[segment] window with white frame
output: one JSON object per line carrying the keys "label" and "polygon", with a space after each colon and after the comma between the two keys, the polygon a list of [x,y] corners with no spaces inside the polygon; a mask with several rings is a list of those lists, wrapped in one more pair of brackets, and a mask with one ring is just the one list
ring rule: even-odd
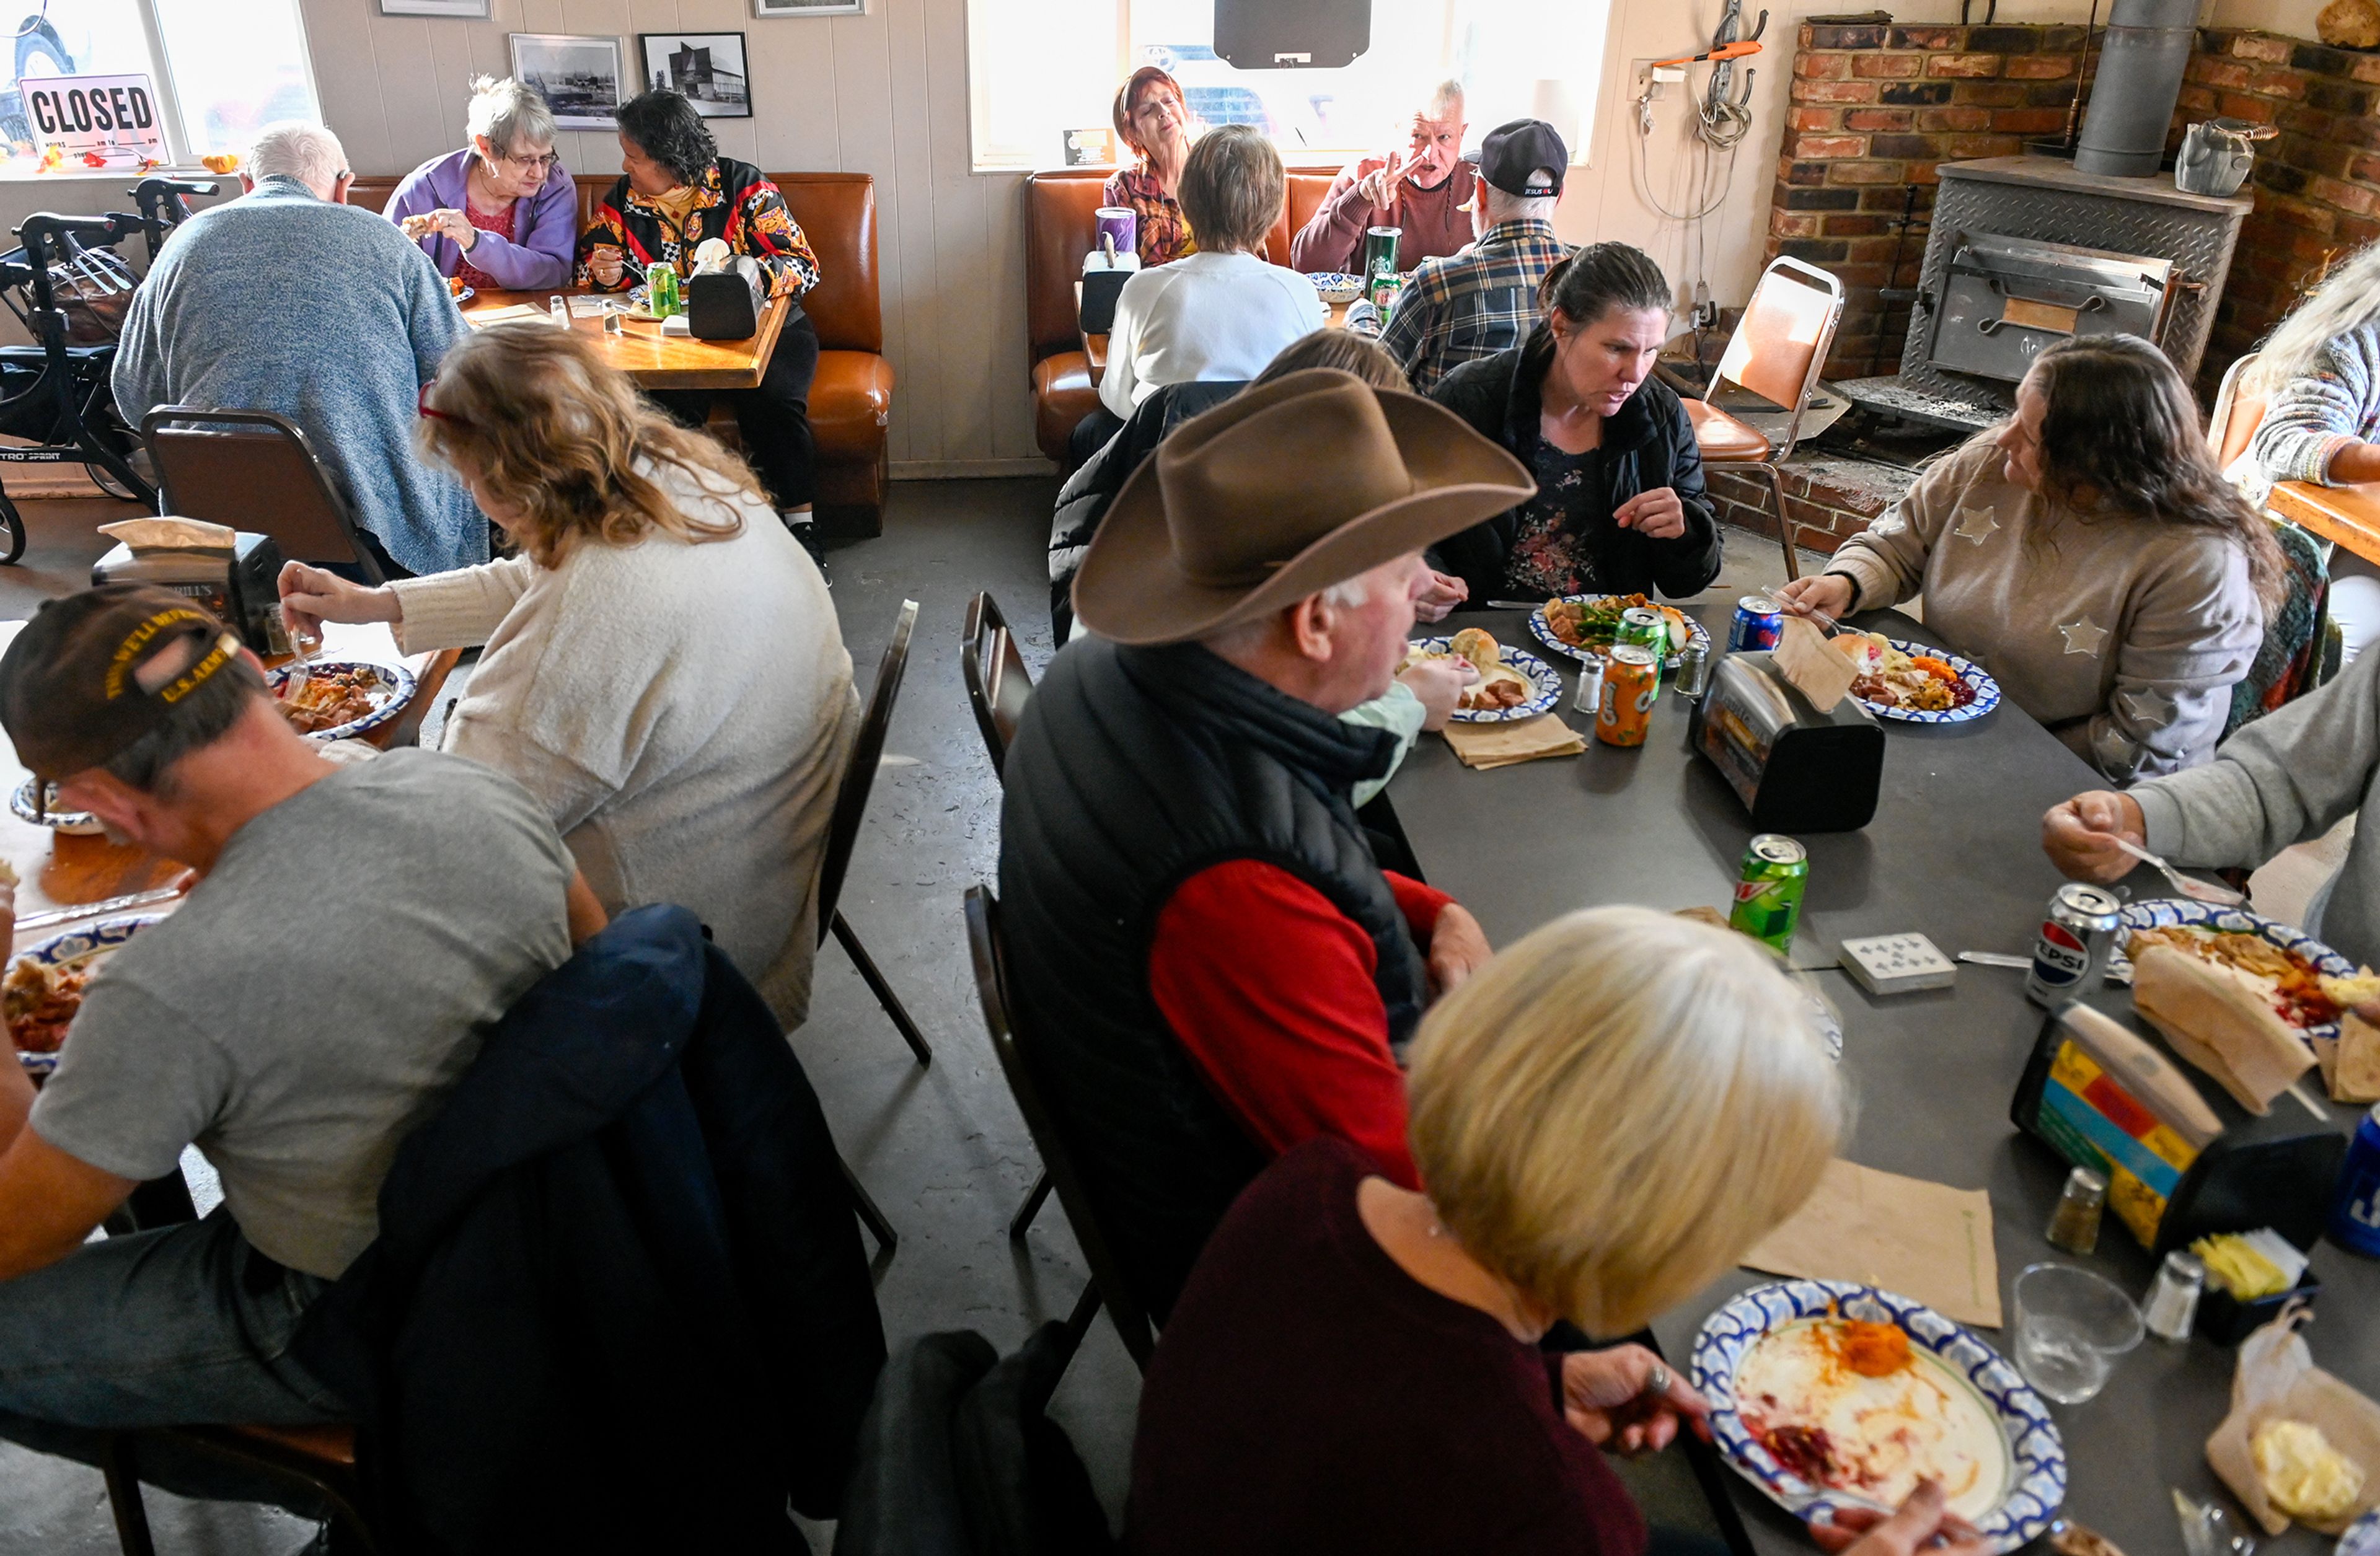
{"label": "window with white frame", "polygon": [[1608,0],[1372,0],[1370,46],[1347,67],[1244,71],[1215,55],[1213,0],[968,0],[972,157],[977,171],[1037,169],[1065,164],[1068,130],[1110,128],[1112,96],[1123,79],[1142,64],[1159,64],[1182,82],[1193,117],[1206,124],[1249,123],[1264,127],[1290,163],[1324,164],[1403,142],[1405,127],[1439,79],[1463,82],[1472,146],[1488,128],[1518,116],[1542,117],[1554,124],[1581,162],[1602,70]]}
{"label": "window with white frame", "polygon": [[0,70],[6,70],[7,90],[0,92],[0,178],[116,169],[104,147],[88,148],[91,125],[63,123],[53,109],[61,94],[42,90],[46,78],[146,76],[150,99],[135,112],[162,129],[165,164],[185,167],[210,154],[242,152],[259,128],[278,119],[320,117],[297,0],[18,0],[0,12],[17,22],[0,41]]}

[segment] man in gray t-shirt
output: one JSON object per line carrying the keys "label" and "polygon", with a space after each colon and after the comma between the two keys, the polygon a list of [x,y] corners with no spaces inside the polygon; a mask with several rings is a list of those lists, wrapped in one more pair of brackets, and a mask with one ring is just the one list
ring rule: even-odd
{"label": "man in gray t-shirt", "polygon": [[[18,1066],[0,1067],[0,1434],[67,1453],[82,1446],[55,1430],[211,1421],[294,1423],[337,1418],[342,1404],[285,1354],[307,1307],[375,1238],[378,1188],[403,1137],[437,1108],[476,1056],[484,1031],[602,919],[543,810],[510,779],[462,759],[407,750],[352,766],[330,763],[272,707],[255,663],[212,617],[161,589],[114,586],[50,603],[0,658],[0,723],[35,774],[59,784],[59,798],[155,852],[188,862],[202,877],[176,913],[142,930],[102,965],[68,1032],[57,1069],[36,1100]],[[84,1243],[139,1182],[168,1174],[192,1143],[213,1163],[225,1192],[224,1210],[201,1222]]]}

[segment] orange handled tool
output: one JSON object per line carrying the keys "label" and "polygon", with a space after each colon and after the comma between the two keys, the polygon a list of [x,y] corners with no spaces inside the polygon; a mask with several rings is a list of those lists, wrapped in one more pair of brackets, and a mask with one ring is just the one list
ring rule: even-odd
{"label": "orange handled tool", "polygon": [[1747,40],[1726,44],[1695,55],[1654,61],[1654,67],[1664,67],[1699,63],[1725,61],[1757,54],[1762,51],[1762,44],[1755,41]]}

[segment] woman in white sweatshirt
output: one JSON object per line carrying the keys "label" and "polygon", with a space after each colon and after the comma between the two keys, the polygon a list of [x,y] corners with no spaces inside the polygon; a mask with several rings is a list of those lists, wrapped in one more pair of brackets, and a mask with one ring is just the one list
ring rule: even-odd
{"label": "woman in white sweatshirt", "polygon": [[818,929],[814,893],[833,801],[859,722],[850,664],[825,581],[737,457],[665,418],[575,334],[540,323],[492,327],[455,346],[421,398],[423,446],[458,473],[482,508],[520,548],[516,557],[369,590],[294,562],[280,577],[281,601],[291,620],[388,621],[407,653],[484,644],[484,652],[445,727],[444,748],[504,771],[541,799],[607,910],[670,901],[695,911],[789,1029],[806,1017]]}

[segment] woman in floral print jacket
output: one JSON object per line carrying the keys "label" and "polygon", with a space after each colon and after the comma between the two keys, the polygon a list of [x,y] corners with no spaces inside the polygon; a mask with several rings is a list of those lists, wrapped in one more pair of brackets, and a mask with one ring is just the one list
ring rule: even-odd
{"label": "woman in floral print jacket", "polygon": [[[622,105],[616,120],[625,172],[607,193],[578,244],[580,283],[602,289],[620,289],[655,264],[668,264],[684,278],[694,269],[694,252],[704,240],[720,237],[736,253],[752,257],[768,277],[771,296],[800,298],[820,279],[817,260],[774,183],[753,166],[721,155],[693,103],[676,91],[655,89]],[[724,396],[736,415],[745,448],[782,515],[806,514],[813,502],[814,444],[806,406],[820,351],[817,333],[796,302],[782,330],[760,384],[751,389],[649,392],[674,419],[699,428],[715,397]]]}

